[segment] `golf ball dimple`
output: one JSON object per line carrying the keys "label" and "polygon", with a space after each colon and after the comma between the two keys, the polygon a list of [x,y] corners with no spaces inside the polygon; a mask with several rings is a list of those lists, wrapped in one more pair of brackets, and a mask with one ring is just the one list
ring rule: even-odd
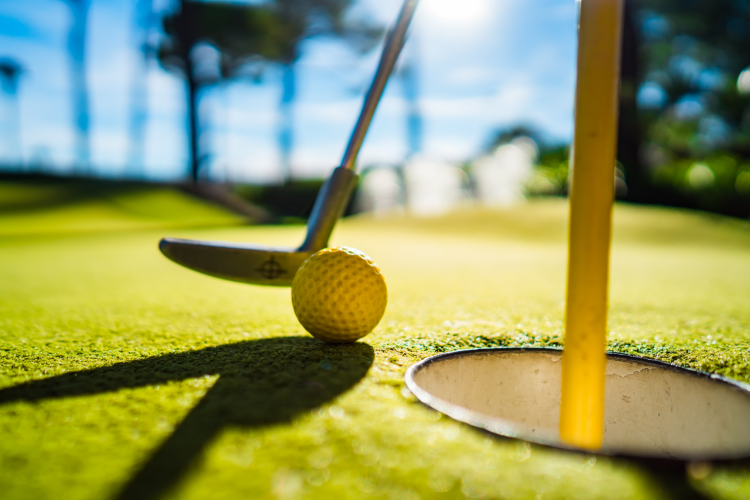
{"label": "golf ball dimple", "polygon": [[320,340],[336,343],[354,342],[370,333],[377,325],[384,314],[387,302],[387,290],[384,278],[379,268],[371,258],[359,250],[348,247],[326,248],[314,254],[304,262],[295,275],[292,285],[292,305],[298,320],[307,331]]}

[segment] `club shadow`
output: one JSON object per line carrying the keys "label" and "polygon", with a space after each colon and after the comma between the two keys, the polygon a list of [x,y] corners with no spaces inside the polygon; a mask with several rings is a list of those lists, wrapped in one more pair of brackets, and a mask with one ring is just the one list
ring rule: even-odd
{"label": "club shadow", "polygon": [[219,379],[161,446],[155,451],[117,495],[118,500],[156,499],[176,486],[198,460],[205,448],[222,429],[228,426],[250,428],[289,422],[294,416],[322,405],[349,389],[365,376],[374,360],[374,349],[365,343],[338,345],[327,344],[308,337],[282,337],[230,344],[181,353],[170,354],[57,376],[0,390],[0,406],[19,401],[33,402],[49,399],[90,395],[209,375],[219,375]]}

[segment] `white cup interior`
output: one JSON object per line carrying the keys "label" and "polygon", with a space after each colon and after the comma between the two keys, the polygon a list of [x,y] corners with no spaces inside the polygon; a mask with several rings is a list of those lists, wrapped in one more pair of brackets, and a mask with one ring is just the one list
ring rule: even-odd
{"label": "white cup interior", "polygon": [[[750,392],[747,386],[718,377],[633,357],[610,355],[608,359],[606,381],[605,426],[602,453],[684,459],[688,460],[750,457]],[[407,385],[421,401],[454,418],[499,434],[562,447],[558,436],[561,366],[561,351],[549,349],[481,349],[438,355],[416,364],[407,371]]]}

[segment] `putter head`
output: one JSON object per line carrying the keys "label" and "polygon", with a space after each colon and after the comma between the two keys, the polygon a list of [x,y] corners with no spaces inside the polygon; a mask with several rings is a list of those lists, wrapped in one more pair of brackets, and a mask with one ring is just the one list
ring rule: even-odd
{"label": "putter head", "polygon": [[315,252],[285,247],[270,247],[261,245],[208,241],[203,241],[169,238],[163,238],[159,243],[159,248],[166,257],[180,265],[201,273],[233,281],[256,285],[290,287],[297,270],[306,259]]}
{"label": "putter head", "polygon": [[322,187],[319,192],[308,223],[306,239],[299,248],[278,247],[250,244],[165,238],[160,241],[159,248],[165,256],[176,263],[195,271],[215,277],[248,284],[287,287],[291,286],[296,271],[306,259],[316,252],[328,246],[328,241],[336,222],[343,212],[358,178],[355,172],[347,168],[337,167]]}

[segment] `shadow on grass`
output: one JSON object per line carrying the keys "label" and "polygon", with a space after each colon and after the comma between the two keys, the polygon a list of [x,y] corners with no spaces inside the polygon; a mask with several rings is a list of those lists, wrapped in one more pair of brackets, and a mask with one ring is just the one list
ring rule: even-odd
{"label": "shadow on grass", "polygon": [[622,460],[622,464],[628,464],[634,468],[640,469],[644,475],[662,494],[665,500],[710,500],[711,497],[706,495],[688,473],[689,463],[679,460],[653,459],[631,459]]}
{"label": "shadow on grass", "polygon": [[285,337],[250,341],[155,357],[57,376],[0,390],[0,405],[21,401],[34,401],[104,393],[126,388],[142,387],[209,375],[219,375],[219,379],[170,436],[147,460],[133,478],[126,484],[117,497],[121,500],[156,499],[175,486],[197,462],[203,451],[215,436],[226,426],[255,427],[290,421],[296,415],[324,404],[350,388],[364,377],[374,360],[374,350],[367,344],[330,345],[308,337]]}

